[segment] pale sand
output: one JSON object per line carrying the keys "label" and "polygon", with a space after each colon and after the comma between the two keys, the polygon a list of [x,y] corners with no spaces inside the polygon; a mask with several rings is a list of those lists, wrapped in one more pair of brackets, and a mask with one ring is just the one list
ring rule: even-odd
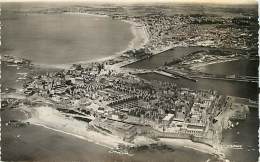
{"label": "pale sand", "polygon": [[[50,107],[41,107],[29,108],[23,107],[22,109],[30,112],[32,117],[26,120],[31,123],[31,124],[41,126],[49,129],[76,137],[111,149],[117,148],[119,144],[123,144],[129,146],[138,146],[150,144],[158,142],[152,139],[142,136],[138,136],[134,139],[133,144],[124,141],[117,136],[111,135],[106,135],[90,130],[86,129],[86,123],[72,119],[65,118],[65,116],[55,109]],[[206,144],[192,142],[191,140],[185,139],[178,139],[160,138],[159,143],[175,146],[184,147],[195,150],[205,153],[218,155],[224,159],[225,155],[222,150],[205,145]]]}
{"label": "pale sand", "polygon": [[232,58],[224,60],[219,60],[208,62],[200,63],[196,63],[192,65],[191,66],[190,68],[194,70],[201,70],[199,69],[203,68],[208,65],[221,63],[235,61],[240,59],[237,58]]}
{"label": "pale sand", "polygon": [[122,21],[127,23],[131,25],[131,30],[134,36],[134,38],[130,43],[127,49],[139,49],[144,47],[149,41],[149,36],[146,28],[145,25],[132,21],[128,20],[122,20]]}
{"label": "pale sand", "polygon": [[191,140],[187,139],[181,139],[165,138],[160,138],[160,142],[164,143],[164,144],[176,146],[184,147],[199,151],[204,153],[211,154],[215,154],[220,156],[221,157],[225,156],[224,151],[223,149],[218,148],[214,148],[205,144],[193,142]]}
{"label": "pale sand", "polygon": [[[32,115],[32,118],[25,120],[32,124],[40,126],[42,126],[49,129],[67,134],[95,143],[112,149],[113,148],[117,148],[119,144],[129,145],[133,145],[124,141],[120,138],[116,136],[110,135],[106,135],[90,130],[87,129],[87,125],[86,122],[83,122],[72,119],[65,118],[65,116],[55,109],[50,107],[36,107],[34,108],[29,108],[33,110],[26,110],[31,111]],[[25,109],[27,108],[22,108]]]}

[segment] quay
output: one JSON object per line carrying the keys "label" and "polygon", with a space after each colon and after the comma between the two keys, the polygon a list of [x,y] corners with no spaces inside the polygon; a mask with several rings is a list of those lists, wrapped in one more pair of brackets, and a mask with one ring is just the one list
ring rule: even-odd
{"label": "quay", "polygon": [[162,75],[176,79],[179,79],[179,77],[177,77],[177,76],[167,72],[163,70],[155,70],[152,72]]}
{"label": "quay", "polygon": [[258,79],[257,77],[243,76],[233,77],[227,76],[217,77],[219,76],[209,75],[205,76],[201,75],[193,75],[189,77],[192,78],[207,79],[220,80],[229,81],[244,82],[258,83]]}
{"label": "quay", "polygon": [[139,69],[131,69],[129,72],[129,69],[128,68],[128,72],[132,73],[130,74],[141,74],[150,73],[154,73],[165,76],[175,79],[178,79],[181,78],[173,74],[167,72],[163,70],[153,70]]}
{"label": "quay", "polygon": [[173,75],[186,79],[190,80],[194,82],[197,82],[197,80],[193,78],[186,75],[187,74],[182,74],[178,72],[174,71],[166,70],[162,70],[163,72],[168,74]]}

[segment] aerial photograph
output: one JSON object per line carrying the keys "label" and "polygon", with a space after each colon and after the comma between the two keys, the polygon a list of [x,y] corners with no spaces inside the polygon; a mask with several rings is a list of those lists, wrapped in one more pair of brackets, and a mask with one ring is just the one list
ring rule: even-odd
{"label": "aerial photograph", "polygon": [[258,99],[259,93],[258,78],[259,57],[258,52],[258,0],[242,0],[238,1],[224,0],[96,0],[31,0],[27,1],[17,0],[1,0],[0,8],[1,112],[1,134],[0,161],[7,162],[15,161],[36,162],[259,162],[258,131],[259,126]]}

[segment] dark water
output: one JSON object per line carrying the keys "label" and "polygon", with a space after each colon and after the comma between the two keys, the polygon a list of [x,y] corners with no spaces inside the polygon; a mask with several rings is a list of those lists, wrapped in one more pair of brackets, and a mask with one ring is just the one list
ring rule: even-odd
{"label": "dark water", "polygon": [[71,162],[71,161],[110,162],[176,162],[205,162],[208,158],[213,158],[215,157],[189,149],[181,147],[173,147],[169,152],[169,149],[159,149],[161,150],[154,149],[150,150],[144,149],[137,152],[133,152],[134,156],[121,155],[109,153],[109,149],[77,138],[72,136],[50,130],[42,127],[30,125],[25,127],[16,128],[4,125],[5,122],[11,119],[24,119],[23,114],[16,110],[10,110],[2,112],[2,144],[2,160],[7,161],[55,161],[62,162],[66,161]]}
{"label": "dark water", "polygon": [[[179,86],[194,89],[211,89],[219,91],[221,94],[232,95],[242,97],[250,98],[256,100],[258,95],[258,84],[256,83],[238,82],[217,80],[207,79],[198,79],[198,82],[194,82],[189,80],[183,79],[174,79],[161,75],[154,73],[148,73],[146,74],[139,74],[140,77],[149,80],[165,80],[177,83]],[[243,60],[233,61],[218,64],[214,64],[198,68],[203,72],[214,74],[225,74],[227,75],[232,74],[245,75],[257,77],[258,75],[258,67],[259,61],[253,60],[241,59]],[[159,67],[164,65],[165,62],[168,62],[174,59],[180,58],[188,54],[198,51],[207,50],[211,48],[199,47],[178,47],[173,49],[154,56],[148,59],[142,60],[126,66],[124,66],[129,68],[144,69],[155,69]]]}
{"label": "dark water", "polygon": [[224,74],[229,75],[234,74],[252,76],[256,76],[258,75],[258,71],[259,61],[257,60],[252,60],[248,61],[247,59],[244,59],[240,60],[215,64],[208,65],[200,68],[200,71],[207,73],[216,74]]}
{"label": "dark water", "polygon": [[239,125],[236,127],[230,130],[225,131],[223,136],[224,136],[223,142],[227,144],[235,145],[237,144],[242,145],[243,149],[240,150],[236,149],[230,150],[227,154],[228,159],[230,159],[235,162],[257,162],[258,160],[259,153],[258,152],[258,129],[259,125],[258,114],[258,110],[253,108],[251,109],[250,110],[249,117],[246,121],[241,121]]}
{"label": "dark water", "polygon": [[131,25],[127,23],[117,20],[113,20],[109,18],[75,14],[25,14],[10,12],[14,7],[11,5],[7,6],[2,4],[2,54],[6,54],[13,55],[31,60],[35,63],[44,64],[60,64],[73,63],[81,61],[87,61],[104,58],[115,54],[127,48],[130,42],[134,37],[130,29]]}
{"label": "dark water", "polygon": [[194,89],[200,90],[198,89],[208,89],[217,90],[219,93],[227,95],[231,95],[240,97],[244,97],[256,100],[258,95],[258,84],[256,83],[237,82],[229,81],[214,80],[208,79],[200,79],[196,82],[191,81],[186,79],[173,79],[159,74],[153,73],[148,73],[144,74],[138,74],[138,76],[144,79],[149,80],[156,80],[173,82],[182,87]]}
{"label": "dark water", "polygon": [[[142,60],[126,66],[124,67],[130,68],[147,69],[154,69],[158,67],[162,66],[166,63],[164,62],[169,62],[173,60],[174,59],[182,57],[193,52],[195,52],[202,49],[201,47],[188,47],[190,48],[184,47],[177,47],[170,50],[166,51],[162,53],[149,58],[149,59]],[[208,48],[203,48],[206,49]]]}

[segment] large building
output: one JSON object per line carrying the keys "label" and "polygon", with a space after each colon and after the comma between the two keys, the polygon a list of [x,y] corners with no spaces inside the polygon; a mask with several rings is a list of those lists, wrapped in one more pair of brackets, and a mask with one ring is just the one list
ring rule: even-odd
{"label": "large building", "polygon": [[107,119],[100,119],[100,120],[96,126],[97,126],[102,129],[105,130],[110,133],[114,135],[118,136],[124,140],[126,141],[130,141],[134,138],[137,133],[137,127],[134,125],[133,125],[126,123],[120,122],[115,120]]}

